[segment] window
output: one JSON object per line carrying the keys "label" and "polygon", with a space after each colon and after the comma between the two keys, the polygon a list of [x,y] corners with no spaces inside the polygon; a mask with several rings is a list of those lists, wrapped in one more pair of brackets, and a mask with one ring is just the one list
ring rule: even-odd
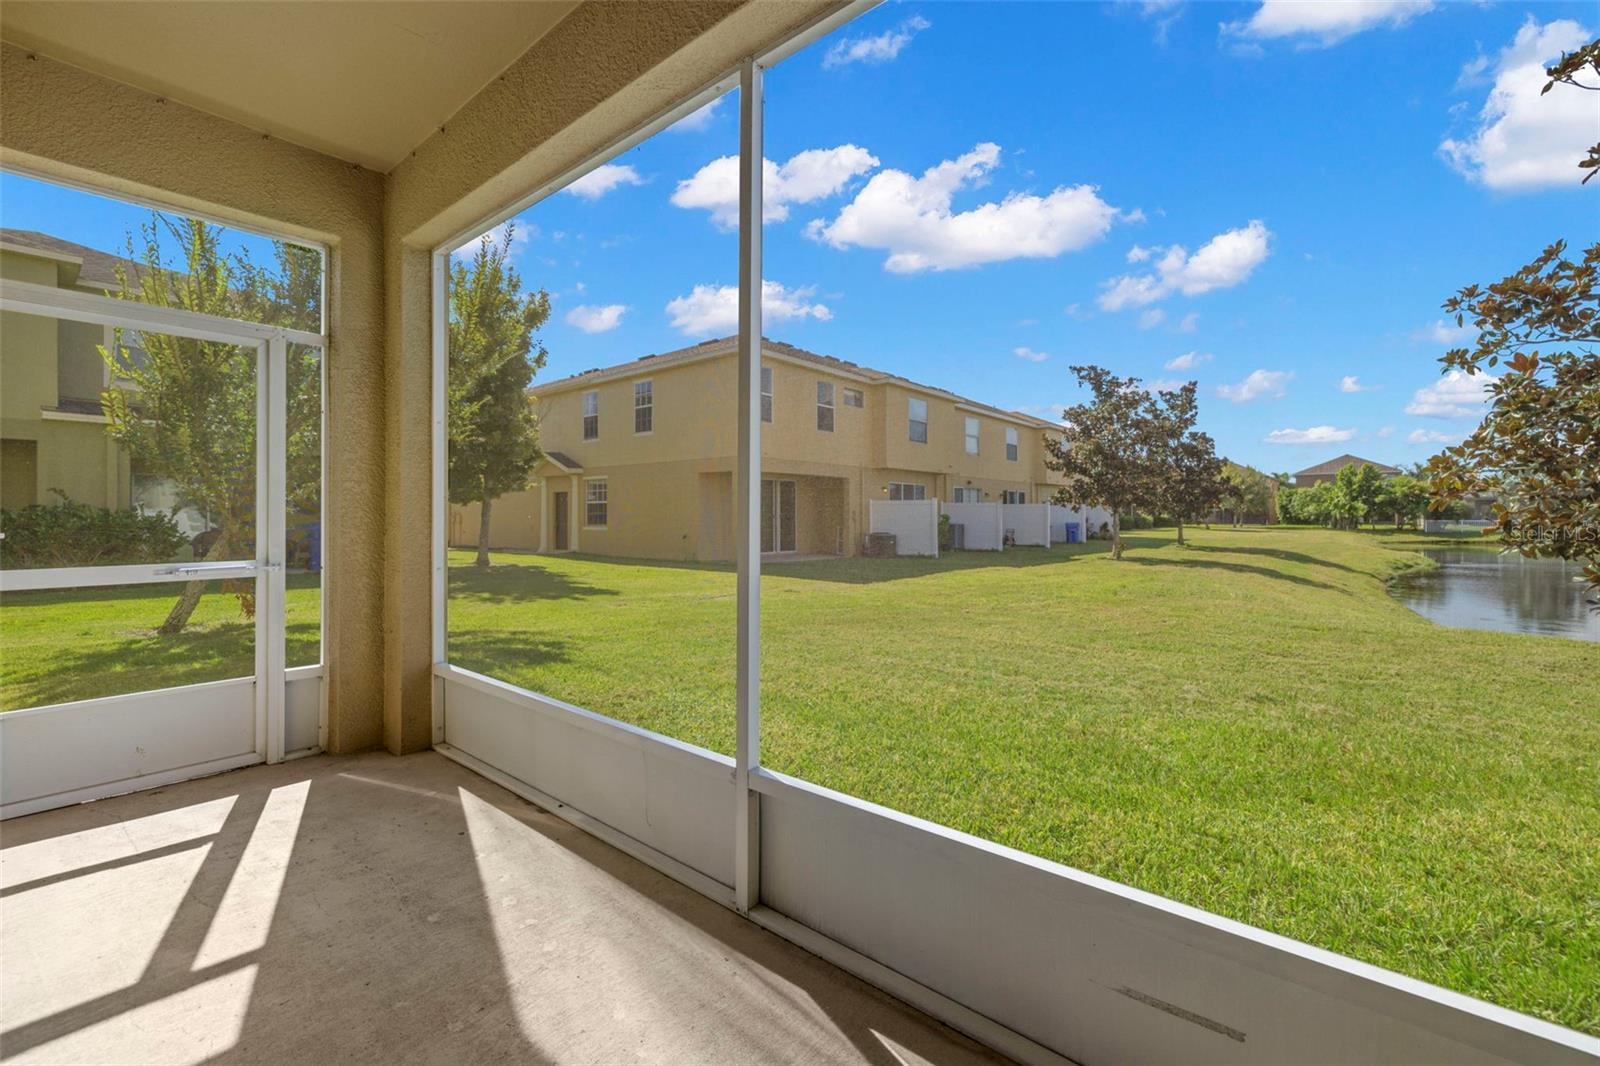
{"label": "window", "polygon": [[1015,428],[1006,428],[1005,433],[1006,460],[1014,462],[1018,460],[1019,453],[1018,432]]}
{"label": "window", "polygon": [[864,407],[864,398],[862,390],[847,387],[842,390],[842,398],[843,406],[849,407],[860,408]]}
{"label": "window", "polygon": [[891,482],[888,486],[888,498],[892,501],[926,500],[926,486],[918,483],[909,483]]}
{"label": "window", "polygon": [[608,484],[605,478],[586,480],[585,519],[585,528],[605,528],[608,524]]}
{"label": "window", "polygon": [[817,381],[817,430],[827,432],[832,432],[834,428],[834,384],[826,381]]}
{"label": "window", "polygon": [[928,439],[928,414],[927,403],[924,399],[910,398],[908,402],[908,433],[910,441],[920,443],[926,443]]}
{"label": "window", "polygon": [[1019,491],[1006,490],[1002,492],[1002,502],[1005,504],[1023,504],[1027,503],[1025,491]]}
{"label": "window", "polygon": [[771,367],[762,366],[760,370],[760,416],[762,422],[771,423],[773,419],[773,372]]}
{"label": "window", "polygon": [[598,391],[591,391],[584,394],[583,399],[582,440],[589,441],[597,439],[599,428]]}
{"label": "window", "polygon": [[650,380],[634,383],[634,417],[636,434],[650,433],[653,429],[653,384]]}
{"label": "window", "polygon": [[968,455],[979,455],[979,420],[974,417],[966,417],[965,422],[965,450]]}
{"label": "window", "polygon": [[954,491],[954,503],[981,503],[982,493],[980,489],[973,487],[956,487]]}

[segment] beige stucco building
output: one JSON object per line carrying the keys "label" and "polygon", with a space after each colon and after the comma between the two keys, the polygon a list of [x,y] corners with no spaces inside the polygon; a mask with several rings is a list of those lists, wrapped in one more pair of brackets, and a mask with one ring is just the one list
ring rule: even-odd
{"label": "beige stucco building", "polygon": [[[0,344],[4,349],[0,377],[0,504],[7,508],[58,502],[57,491],[82,504],[123,509],[135,502],[137,476],[126,455],[108,436],[100,398],[109,383],[101,346],[112,343],[109,328],[10,312],[0,313]],[[118,289],[114,256],[32,231],[0,230],[0,278],[101,294]]]}
{"label": "beige stucco building", "polygon": [[[723,338],[538,385],[533,389],[544,453],[528,489],[498,498],[490,506],[490,545],[495,548],[586,553],[655,559],[730,560],[734,557],[733,490],[736,448],[736,341]],[[1044,436],[1053,424],[846,361],[767,340],[762,352],[762,552],[803,555],[852,555],[862,549],[871,500],[934,499],[956,502],[1043,502],[1061,485],[1060,476],[1045,466]],[[479,506],[452,507],[450,532],[453,545],[476,544],[479,530]]]}

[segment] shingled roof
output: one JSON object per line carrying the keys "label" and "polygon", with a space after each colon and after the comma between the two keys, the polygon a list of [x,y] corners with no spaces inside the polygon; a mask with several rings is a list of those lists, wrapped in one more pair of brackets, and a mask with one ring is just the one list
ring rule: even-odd
{"label": "shingled roof", "polygon": [[[1041,428],[1059,428],[1058,424],[1016,411],[1011,411],[965,397],[946,390],[832,356],[817,353],[783,342],[763,338],[763,352],[790,358],[869,383],[898,383],[1003,417],[1035,424]],[[737,336],[729,336],[705,341],[663,353],[647,355],[608,367],[597,368],[542,384],[536,384],[529,390],[535,394],[561,392],[574,388],[616,379],[626,378],[664,366],[731,354],[737,351]]]}
{"label": "shingled roof", "polygon": [[1369,460],[1347,453],[1335,458],[1297,472],[1293,476],[1297,479],[1303,477],[1336,475],[1338,471],[1347,466],[1364,464],[1373,466],[1381,474],[1392,476],[1402,474],[1400,469],[1380,462]]}
{"label": "shingled roof", "polygon": [[41,251],[53,257],[64,257],[81,263],[77,283],[110,289],[119,288],[116,269],[119,264],[133,277],[140,268],[140,263],[37,231],[0,227],[0,242],[21,248]]}

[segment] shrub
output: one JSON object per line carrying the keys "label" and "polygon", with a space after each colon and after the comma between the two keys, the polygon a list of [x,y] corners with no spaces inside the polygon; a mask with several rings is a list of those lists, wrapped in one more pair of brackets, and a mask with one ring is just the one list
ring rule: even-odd
{"label": "shrub", "polygon": [[186,545],[187,539],[170,517],[164,514],[144,514],[134,509],[116,510],[75,502],[58,492],[62,501],[59,505],[34,504],[22,508],[0,510],[0,564],[7,568],[42,568],[159,562],[170,558]]}

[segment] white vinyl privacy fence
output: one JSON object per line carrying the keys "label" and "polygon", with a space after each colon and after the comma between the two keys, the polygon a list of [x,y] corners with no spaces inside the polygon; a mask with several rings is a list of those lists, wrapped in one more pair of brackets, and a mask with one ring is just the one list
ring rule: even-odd
{"label": "white vinyl privacy fence", "polygon": [[1043,503],[1029,504],[996,504],[1002,511],[1002,523],[1013,544],[1019,546],[1047,546],[1051,543],[1050,520],[1051,505]]}
{"label": "white vinyl privacy fence", "polygon": [[893,534],[896,538],[896,554],[938,557],[938,500],[894,501],[872,500],[869,505],[869,528],[871,533]]}
{"label": "white vinyl privacy fence", "polygon": [[968,550],[1002,550],[1005,527],[1001,504],[991,503],[959,503],[945,502],[940,505],[952,524],[964,526],[962,546]]}

